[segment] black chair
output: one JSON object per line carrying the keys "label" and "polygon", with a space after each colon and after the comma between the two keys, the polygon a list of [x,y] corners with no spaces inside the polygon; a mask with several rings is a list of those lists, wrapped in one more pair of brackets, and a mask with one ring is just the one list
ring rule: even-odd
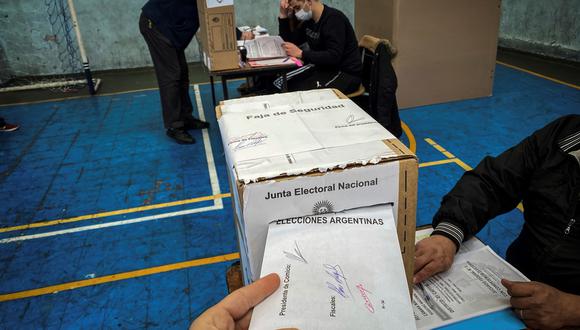
{"label": "black chair", "polygon": [[376,120],[394,135],[399,138],[402,134],[402,131],[397,102],[396,98],[397,78],[391,62],[396,52],[388,40],[366,35],[360,39],[359,46],[362,53],[363,70],[361,86],[357,92],[348,95],[352,100],[360,106]]}

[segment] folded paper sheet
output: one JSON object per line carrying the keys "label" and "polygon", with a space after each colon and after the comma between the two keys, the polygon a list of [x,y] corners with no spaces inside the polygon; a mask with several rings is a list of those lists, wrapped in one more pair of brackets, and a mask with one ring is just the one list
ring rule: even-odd
{"label": "folded paper sheet", "polygon": [[262,268],[262,276],[274,272],[279,274],[282,284],[277,291],[254,309],[250,329],[264,329],[297,328],[301,330],[316,329],[416,329],[391,206],[387,204],[343,212],[280,220],[270,224]]}
{"label": "folded paper sheet", "polygon": [[[265,103],[271,106],[288,105],[293,105],[329,100],[334,100],[338,99],[336,93],[331,89],[315,89],[317,90],[302,91],[290,93],[282,93],[266,95],[262,95],[242,98],[226,100],[222,101],[223,105],[228,106],[235,106],[243,104],[256,103]],[[228,112],[224,109],[236,110],[236,108],[222,108],[222,112]]]}
{"label": "folded paper sheet", "polygon": [[243,113],[252,108],[267,108],[284,105],[299,105],[299,104],[333,100],[337,100],[338,98],[335,92],[331,89],[315,89],[317,90],[304,91],[289,93],[265,95],[226,100],[222,101],[223,105],[221,109],[222,113],[234,112]]}
{"label": "folded paper sheet", "polygon": [[[270,108],[266,108],[265,104],[252,103],[242,112],[225,111],[219,120],[219,124],[222,129],[222,137],[226,146],[226,152],[236,166],[240,163],[246,161],[252,161],[290,154],[385,140],[394,138],[391,134],[352,101],[347,100],[333,100],[295,105],[278,106]],[[351,159],[350,155],[345,154],[342,163],[348,163]],[[281,173],[285,173],[286,167],[276,169]],[[384,147],[385,153],[389,148]],[[389,152],[391,156],[395,155]]]}

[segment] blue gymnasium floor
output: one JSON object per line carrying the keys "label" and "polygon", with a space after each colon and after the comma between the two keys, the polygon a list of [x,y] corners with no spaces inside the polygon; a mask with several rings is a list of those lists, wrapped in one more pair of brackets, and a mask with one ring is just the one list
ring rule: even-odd
{"label": "blue gymnasium floor", "polygon": [[[193,133],[198,143],[191,146],[177,145],[165,137],[161,124],[158,91],[152,90],[56,102],[0,107],[0,116],[22,125],[20,131],[0,135],[0,199],[2,203],[0,222],[0,329],[112,329],[186,329],[193,318],[226,295],[225,271],[237,257],[237,244],[233,225],[224,158],[208,85],[201,84],[192,89],[191,96],[199,115],[212,123],[210,130]],[[560,115],[580,112],[580,94],[579,90],[498,65],[493,97],[410,109],[401,112],[402,119],[408,126],[403,141],[415,149],[420,159],[418,225],[428,225],[442,197],[462,174],[486,155],[496,155]],[[494,221],[478,236],[502,255],[522,225],[522,214],[516,209]]]}

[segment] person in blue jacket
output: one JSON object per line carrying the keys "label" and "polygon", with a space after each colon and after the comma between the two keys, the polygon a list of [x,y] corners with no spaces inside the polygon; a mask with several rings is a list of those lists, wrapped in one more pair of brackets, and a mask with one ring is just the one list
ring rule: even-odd
{"label": "person in blue jacket", "polygon": [[153,62],[159,87],[164,124],[168,136],[181,144],[192,144],[196,142],[187,130],[208,128],[209,124],[192,116],[193,107],[189,94],[189,77],[187,64],[184,51],[199,28],[199,21],[196,0],[149,0],[142,9],[139,24],[140,31],[148,46]]}

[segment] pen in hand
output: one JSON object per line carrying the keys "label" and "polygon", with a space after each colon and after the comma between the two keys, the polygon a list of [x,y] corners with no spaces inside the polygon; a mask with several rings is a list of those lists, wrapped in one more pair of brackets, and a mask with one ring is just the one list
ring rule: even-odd
{"label": "pen in hand", "polygon": [[420,289],[422,293],[422,295],[428,306],[432,308],[434,307],[434,302],[422,283],[418,283],[417,285]]}

